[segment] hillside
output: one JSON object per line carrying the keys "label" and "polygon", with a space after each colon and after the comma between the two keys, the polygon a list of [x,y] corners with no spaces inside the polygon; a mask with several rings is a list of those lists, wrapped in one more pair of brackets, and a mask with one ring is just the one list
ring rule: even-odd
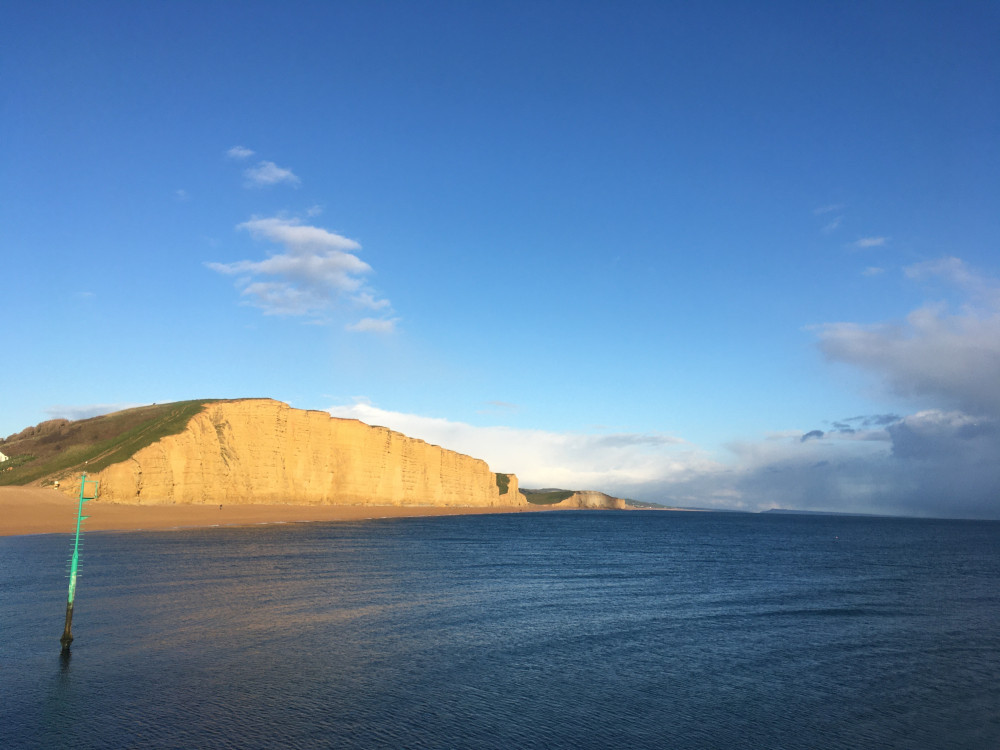
{"label": "hillside", "polygon": [[86,471],[93,473],[127,459],[133,454],[164,437],[182,432],[192,417],[211,401],[201,400],[144,406],[84,420],[72,421],[61,419],[46,421],[0,440],[0,451],[10,459],[0,465],[0,485],[50,484],[54,479],[69,473]]}

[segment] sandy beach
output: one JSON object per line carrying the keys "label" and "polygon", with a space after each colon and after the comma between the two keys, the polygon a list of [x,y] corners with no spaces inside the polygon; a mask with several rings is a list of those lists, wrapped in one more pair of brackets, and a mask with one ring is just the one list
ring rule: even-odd
{"label": "sandy beach", "polygon": [[[93,501],[85,504],[84,513],[89,516],[84,525],[85,531],[131,531],[220,526],[243,526],[267,523],[288,523],[318,521],[352,521],[376,518],[457,515],[492,513],[530,512],[537,509],[518,507],[351,506],[305,505],[223,505],[221,509],[218,505],[125,505]],[[33,487],[0,487],[0,536],[53,533],[73,533],[75,529],[78,500],[53,489]]]}

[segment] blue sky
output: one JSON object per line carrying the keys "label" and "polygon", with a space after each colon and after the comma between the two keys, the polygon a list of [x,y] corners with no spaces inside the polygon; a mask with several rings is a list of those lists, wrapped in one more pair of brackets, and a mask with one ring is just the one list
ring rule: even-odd
{"label": "blue sky", "polygon": [[534,486],[585,488],[682,505],[760,509],[775,506],[986,518],[1000,517],[1000,50],[1000,7],[995,3],[598,3],[594,2],[106,3],[14,2],[0,10],[0,213],[5,309],[0,436],[55,416],[79,417],[126,405],[194,398],[266,397],[384,425],[476,456]]}

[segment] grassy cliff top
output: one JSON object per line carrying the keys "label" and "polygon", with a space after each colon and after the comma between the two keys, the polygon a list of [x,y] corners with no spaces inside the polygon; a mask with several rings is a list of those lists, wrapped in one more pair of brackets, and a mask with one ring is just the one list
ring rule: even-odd
{"label": "grassy cliff top", "polygon": [[576,491],[549,488],[545,489],[520,489],[529,503],[540,505],[547,505],[556,504],[571,497]]}
{"label": "grassy cliff top", "polygon": [[60,419],[47,421],[0,440],[0,451],[10,459],[0,464],[0,485],[48,484],[54,479],[80,470],[95,473],[112,464],[126,460],[138,451],[164,437],[182,432],[192,417],[214,400],[205,399],[144,406],[79,421]]}

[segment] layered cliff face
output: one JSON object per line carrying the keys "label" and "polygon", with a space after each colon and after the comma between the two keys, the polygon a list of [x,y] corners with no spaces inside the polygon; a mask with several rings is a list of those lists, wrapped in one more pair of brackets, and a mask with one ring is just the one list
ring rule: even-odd
{"label": "layered cliff face", "polygon": [[[495,475],[485,462],[379,427],[373,427],[354,420],[334,418],[324,412],[298,410],[269,399],[211,403],[190,420],[185,430],[141,449],[128,460],[110,466],[90,478],[99,480],[101,501],[144,504],[165,503],[221,504],[266,503],[360,505],[427,505],[465,507],[526,506],[515,476],[510,475],[506,494],[500,494]],[[69,493],[79,492],[79,479],[64,486]]]}
{"label": "layered cliff face", "polygon": [[571,497],[549,507],[556,509],[626,509],[626,503],[624,499],[611,496],[604,493],[592,491],[575,492]]}

